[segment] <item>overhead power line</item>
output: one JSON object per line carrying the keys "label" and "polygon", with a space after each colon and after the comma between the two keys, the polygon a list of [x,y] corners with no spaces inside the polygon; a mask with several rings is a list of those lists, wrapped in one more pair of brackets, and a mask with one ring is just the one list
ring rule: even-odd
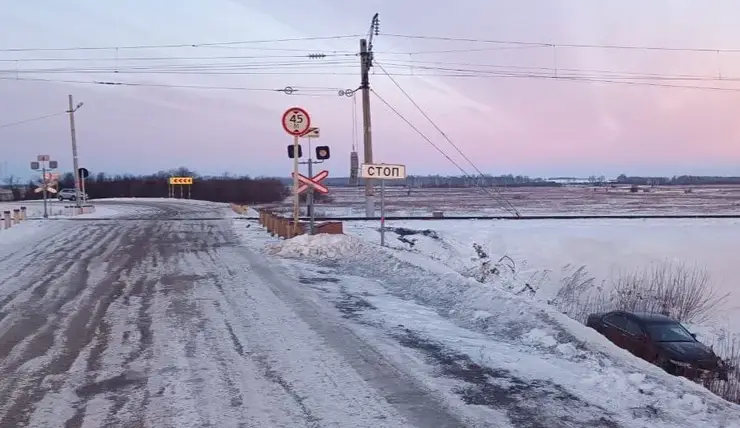
{"label": "overhead power line", "polygon": [[[316,53],[284,55],[222,55],[190,56],[149,56],[127,57],[112,56],[100,57],[93,56],[81,57],[42,57],[20,58],[0,58],[0,62],[26,63],[27,62],[79,62],[112,61],[124,63],[131,61],[139,62],[142,61],[148,62],[153,61],[183,61],[204,60],[208,61],[219,60],[243,60],[266,59],[319,59],[335,57],[354,57],[358,55],[354,53],[333,53]],[[307,52],[316,52],[316,50],[304,50]]]}
{"label": "overhead power line", "polygon": [[59,112],[36,117],[22,120],[3,124],[0,124],[0,129],[6,128],[18,125],[39,121],[58,116],[65,115],[67,112]]}
{"label": "overhead power line", "polygon": [[[354,72],[343,72],[337,70],[343,68],[356,68],[351,65],[334,65],[331,70],[309,71],[279,71],[266,69],[260,70],[133,70],[96,70],[72,69],[52,71],[45,70],[18,72],[8,70],[0,73],[0,80],[13,81],[11,80],[28,81],[32,80],[65,83],[92,83],[62,79],[46,79],[25,77],[25,75],[50,74],[87,74],[144,75],[148,74],[159,75],[186,75],[261,76],[356,76]],[[414,73],[394,72],[395,77],[437,77],[475,79],[530,79],[569,82],[594,83],[620,85],[652,87],[672,89],[695,90],[719,92],[740,92],[740,87],[707,86],[695,85],[664,83],[652,81],[644,81],[637,77],[633,77],[629,80],[612,77],[565,75],[549,75],[511,72],[489,73],[472,70],[464,73]],[[726,81],[730,82],[730,79],[706,79],[718,82]]]}
{"label": "overhead power line", "polygon": [[[375,61],[374,64],[380,68],[383,72],[427,120],[443,137],[471,166],[482,178],[486,176],[460,148],[452,140],[421,107],[413,98],[382,65]],[[510,212],[518,217],[520,214],[511,203],[497,188],[493,187],[498,196],[496,196],[488,192],[487,188],[483,187],[487,193],[504,206]],[[469,176],[462,168],[463,173]],[[449,156],[445,155],[449,160]]]}
{"label": "overhead power line", "polygon": [[[548,67],[512,64],[497,64],[474,62],[437,61],[405,59],[385,59],[383,62],[387,65],[391,65],[401,67],[405,67],[412,71],[416,69],[446,70],[449,71],[460,70],[460,67],[477,67],[472,69],[468,68],[462,70],[487,72],[504,70],[529,71],[552,73],[559,72],[593,73],[626,76],[634,78],[654,77],[659,78],[673,79],[673,78],[705,80],[732,80],[740,78],[730,78],[719,75],[673,74],[668,75],[664,73],[602,69],[580,68],[557,67],[553,66]],[[446,66],[454,66],[454,68],[450,68]]]}
{"label": "overhead power line", "polygon": [[226,47],[240,45],[308,41],[333,40],[354,38],[361,37],[358,35],[337,35],[333,36],[300,37],[292,38],[247,40],[216,42],[186,43],[170,44],[123,45],[117,46],[84,46],[62,47],[34,47],[12,48],[0,48],[0,52],[29,52],[52,51],[74,51],[97,50],[124,50],[147,49],[182,48],[211,47]]}
{"label": "overhead power line", "polygon": [[711,48],[707,47],[699,48],[680,47],[654,46],[623,45],[617,44],[586,44],[566,43],[544,42],[537,42],[514,40],[465,38],[445,36],[415,35],[403,34],[390,34],[384,33],[384,36],[391,37],[409,39],[460,42],[466,42],[492,44],[538,47],[574,48],[597,49],[632,50],[646,50],[669,51],[691,52],[728,53],[740,53],[740,48]]}
{"label": "overhead power line", "polygon": [[466,170],[461,166],[427,136],[398,110],[382,97],[375,89],[371,89],[371,92],[387,107],[410,127],[429,144],[435,149],[466,176],[470,176]]}
{"label": "overhead power line", "polygon": [[[681,74],[667,74],[627,71],[603,70],[556,67],[541,67],[510,64],[494,64],[438,61],[400,60],[392,59],[383,62],[388,67],[393,67],[414,75],[466,77],[476,77],[480,75],[538,77],[550,77],[557,76],[596,79],[695,81],[707,81],[720,82],[740,81],[740,77],[724,76],[720,73],[714,76]],[[0,69],[0,73],[100,73],[142,72],[147,73],[216,71],[236,71],[261,69],[271,70],[276,69],[296,68],[302,70],[309,68],[317,69],[324,68],[333,70],[339,67],[357,67],[356,62],[350,59],[308,59],[316,56],[290,56],[286,59],[261,61],[262,57],[183,57],[192,60],[208,61],[223,58],[240,60],[245,58],[251,60],[244,62],[218,61],[213,62],[155,63],[127,63],[123,61],[119,64],[86,66],[78,65],[55,67],[18,67],[24,60],[17,61],[0,59],[0,62],[15,62],[16,67]],[[95,58],[83,59],[94,63]],[[76,63],[83,60],[76,57]]]}
{"label": "overhead power line", "polygon": [[152,87],[161,88],[184,89],[209,90],[269,92],[282,93],[288,95],[321,96],[330,96],[336,98],[337,91],[344,90],[341,88],[298,86],[287,86],[284,88],[270,88],[227,86],[191,85],[165,84],[134,82],[112,81],[92,81],[57,79],[31,78],[20,78],[0,77],[0,80],[13,81],[17,80],[22,81],[57,83],[80,84],[108,86],[139,87]]}

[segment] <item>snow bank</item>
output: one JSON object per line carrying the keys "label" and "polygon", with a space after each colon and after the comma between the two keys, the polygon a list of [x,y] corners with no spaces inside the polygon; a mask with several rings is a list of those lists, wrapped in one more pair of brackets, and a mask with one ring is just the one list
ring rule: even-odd
{"label": "snow bank", "polygon": [[26,221],[13,226],[8,229],[0,229],[0,249],[6,249],[11,250],[15,245],[32,239],[47,226],[46,222],[40,221]]}
{"label": "snow bank", "polygon": [[302,235],[289,239],[268,247],[268,251],[272,254],[284,257],[294,258],[313,257],[324,259],[337,259],[353,255],[357,255],[363,251],[365,247],[363,242],[358,238],[346,235],[328,234],[318,234],[316,235]]}
{"label": "snow bank", "polygon": [[551,308],[545,304],[463,276],[455,270],[419,253],[386,248],[346,235],[299,236],[270,246],[270,252],[275,255],[299,258],[341,270],[345,274],[378,280],[389,293],[435,309],[464,328],[483,333],[497,344],[504,344],[513,351],[522,349],[520,358],[529,360],[526,370],[533,379],[548,378],[571,389],[585,401],[595,403],[610,411],[623,414],[638,409],[654,409],[668,425],[654,425],[677,427],[727,427],[728,423],[740,420],[740,407],[724,401],[700,386],[682,378],[677,378],[615,346],[601,335]]}

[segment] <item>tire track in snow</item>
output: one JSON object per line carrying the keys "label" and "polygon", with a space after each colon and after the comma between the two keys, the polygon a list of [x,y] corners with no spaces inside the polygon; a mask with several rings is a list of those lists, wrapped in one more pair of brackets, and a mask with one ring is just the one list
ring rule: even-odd
{"label": "tire track in snow", "polygon": [[[79,272],[70,270],[64,262],[65,256],[60,254],[56,258],[49,260],[47,265],[31,274],[28,279],[19,280],[18,291],[2,309],[10,314],[0,324],[0,358],[4,358],[0,366],[0,374],[5,380],[0,387],[0,402],[6,407],[17,389],[16,385],[18,381],[25,383],[28,379],[27,375],[15,376],[15,372],[24,364],[38,357],[46,356],[54,341],[55,325],[59,320],[58,311],[73,298],[75,292],[84,286],[84,278],[76,277]],[[97,249],[78,246],[66,246],[61,249],[68,251],[66,257],[70,255],[75,259],[82,260],[85,253],[92,253]],[[49,296],[45,296],[55,280],[69,277],[74,289],[70,289],[68,284],[53,284],[58,288]],[[108,232],[92,227],[83,236],[99,236],[104,243]],[[76,230],[70,230],[66,235],[66,239],[74,240]]]}
{"label": "tire track in snow", "polygon": [[[2,320],[12,308],[8,308],[17,297],[29,288],[22,285],[41,284],[67,273],[67,269],[74,263],[69,261],[70,257],[74,259],[87,249],[75,239],[89,240],[92,236],[100,231],[93,228],[86,228],[68,223],[66,228],[57,228],[58,232],[53,239],[40,244],[23,246],[0,264],[3,268],[0,272],[7,273],[0,278],[0,297],[0,320]],[[70,239],[74,234],[80,234],[74,239]]]}
{"label": "tire track in snow", "polygon": [[[236,306],[233,302],[229,307],[235,314],[231,317],[239,320],[248,337],[264,336],[266,332],[256,332],[254,326],[259,325],[268,331],[274,321],[261,309],[269,301],[278,300],[268,306],[282,305],[281,313],[287,309],[290,315],[280,315],[279,323],[292,325],[291,329],[302,333],[293,332],[289,337],[299,334],[315,337],[326,348],[324,360],[334,365],[331,355],[337,354],[342,362],[332,368],[317,361],[318,366],[311,367],[323,380],[334,388],[346,389],[345,397],[357,399],[359,394],[351,394],[353,387],[347,384],[349,378],[357,378],[356,382],[371,391],[370,396],[388,406],[393,406],[395,415],[391,418],[405,422],[376,421],[377,426],[459,427],[467,425],[459,416],[450,412],[442,401],[435,397],[415,380],[396,367],[379,352],[366,343],[345,326],[342,318],[318,305],[297,287],[272,270],[267,260],[241,247],[228,257],[222,257],[220,263],[231,266],[234,272],[241,276],[256,275],[262,280],[260,284],[251,283],[249,288],[224,287],[229,302],[246,301],[242,294],[249,294],[259,305]],[[281,344],[272,344],[276,349],[268,350],[270,341],[267,337],[252,346],[254,355],[267,354],[273,356],[282,352],[296,352],[295,347],[308,353],[297,344],[289,347],[290,351],[279,351]],[[313,390],[305,390],[305,385],[291,385],[309,407],[321,401],[322,389],[313,384]],[[296,362],[277,361],[273,366],[273,370],[281,374],[288,382],[303,381],[291,370],[309,370],[295,368]],[[237,256],[248,261],[247,266],[228,263]],[[376,401],[372,406],[376,412],[382,412],[383,406]],[[353,424],[346,420],[346,427]]]}
{"label": "tire track in snow", "polygon": [[[382,389],[404,381],[365,346],[356,350],[352,341],[340,346],[347,333],[328,330],[326,325],[342,319],[326,319],[316,329],[292,303],[312,304],[278,297],[275,292],[285,284],[274,285],[255,272],[264,260],[245,254],[231,228],[231,220],[197,220],[213,210],[192,210],[185,204],[161,202],[158,213],[131,222],[85,221],[55,236],[64,252],[28,250],[26,256],[44,256],[57,263],[28,277],[18,276],[10,280],[11,287],[23,290],[5,304],[10,311],[20,307],[35,311],[58,309],[57,313],[41,313],[47,320],[41,325],[21,320],[23,339],[0,364],[0,391],[9,398],[0,404],[0,426],[41,428],[63,425],[67,428],[95,426],[177,428],[185,426],[262,428],[267,427],[360,427],[460,426],[459,421],[433,420],[436,413],[427,406],[414,410],[419,413],[433,411],[427,424],[412,425],[396,410],[411,403],[403,394],[420,392],[410,387]],[[187,216],[188,220],[162,220],[162,216]],[[0,323],[11,325],[16,313]],[[30,342],[37,348],[33,353],[25,348]],[[13,339],[0,331],[0,341]]]}
{"label": "tire track in snow", "polygon": [[[147,235],[148,230],[126,230],[116,226],[99,223],[83,228],[89,230],[88,241],[80,241],[79,234],[72,234],[67,238],[84,250],[72,254],[72,266],[65,267],[69,275],[52,275],[36,287],[27,301],[28,309],[43,314],[49,314],[44,325],[26,321],[16,325],[33,335],[26,350],[17,359],[11,359],[12,364],[4,364],[0,372],[3,376],[18,379],[18,370],[22,364],[27,367],[21,373],[24,387],[19,390],[14,382],[2,391],[9,399],[1,414],[0,425],[22,426],[30,421],[36,405],[49,393],[58,392],[63,385],[65,375],[78,358],[82,350],[94,340],[105,340],[105,335],[101,336],[101,323],[109,305],[122,294],[123,283],[120,279],[121,272],[135,259],[138,240]],[[28,364],[39,356],[46,364]]]}

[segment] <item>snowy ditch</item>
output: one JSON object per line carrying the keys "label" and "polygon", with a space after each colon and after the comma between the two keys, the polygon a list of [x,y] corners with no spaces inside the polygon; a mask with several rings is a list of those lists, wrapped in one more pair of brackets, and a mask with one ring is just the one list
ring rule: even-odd
{"label": "snowy ditch", "polygon": [[[676,378],[614,346],[599,334],[527,296],[527,282],[516,276],[516,271],[497,268],[502,286],[481,283],[454,244],[445,243],[432,231],[420,234],[401,230],[397,240],[406,250],[384,248],[353,236],[303,236],[287,241],[262,241],[273,255],[283,258],[282,263],[300,283],[314,289],[321,296],[332,300],[346,318],[367,328],[380,329],[386,339],[390,337],[438,368],[429,376],[454,379],[460,382],[451,388],[462,402],[503,410],[512,423],[552,427],[581,425],[611,427],[697,427],[739,428],[740,408],[724,401],[686,379]],[[494,267],[479,265],[479,275]],[[426,244],[426,251],[407,251]]]}

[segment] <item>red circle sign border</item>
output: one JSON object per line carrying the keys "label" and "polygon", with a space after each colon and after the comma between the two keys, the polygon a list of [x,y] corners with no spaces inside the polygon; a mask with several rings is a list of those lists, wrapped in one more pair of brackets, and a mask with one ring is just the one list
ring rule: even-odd
{"label": "red circle sign border", "polygon": [[[310,116],[306,110],[300,107],[292,107],[287,109],[282,116],[281,124],[286,132],[292,136],[300,136],[305,134],[309,132],[311,123],[311,119]],[[301,112],[306,118],[307,125],[305,131],[299,133],[291,132],[285,124],[285,120],[288,115],[296,110]]]}

